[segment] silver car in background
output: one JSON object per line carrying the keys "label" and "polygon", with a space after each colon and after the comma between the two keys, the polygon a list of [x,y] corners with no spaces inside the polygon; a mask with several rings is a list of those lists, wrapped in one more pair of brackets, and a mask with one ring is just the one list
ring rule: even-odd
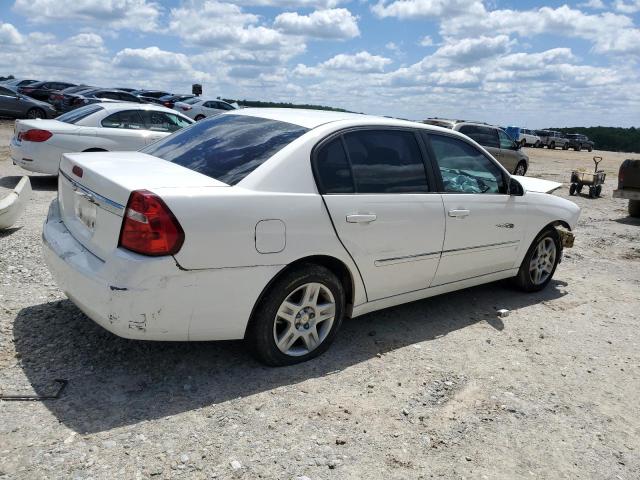
{"label": "silver car in background", "polygon": [[224,112],[237,109],[238,107],[218,99],[204,99],[200,97],[194,97],[180,102],[176,102],[173,108],[183,114],[197,121],[201,120],[207,117],[218,115]]}

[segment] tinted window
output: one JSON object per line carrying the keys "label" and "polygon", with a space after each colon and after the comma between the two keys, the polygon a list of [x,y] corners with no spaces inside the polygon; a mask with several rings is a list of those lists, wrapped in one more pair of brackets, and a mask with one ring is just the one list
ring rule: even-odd
{"label": "tinted window", "polygon": [[173,162],[231,185],[235,185],[255,169],[284,147],[308,131],[308,129],[300,126],[278,121],[242,115],[221,115],[201,121],[188,128],[146,147],[142,152]]}
{"label": "tinted window", "polygon": [[424,165],[416,138],[412,132],[389,130],[352,131],[344,135],[357,193],[419,193],[428,192],[428,185]]}
{"label": "tinted window", "polygon": [[322,192],[328,194],[354,193],[354,188],[353,181],[349,164],[340,138],[336,138],[321,148],[318,152],[316,157],[315,164],[316,171]]}
{"label": "tinted window", "polygon": [[0,87],[0,94],[4,95],[15,96],[17,95],[12,91],[6,88],[2,87]]}
{"label": "tinted window", "polygon": [[83,119],[103,109],[103,107],[98,105],[88,105],[68,112],[55,118],[60,121],[67,123],[74,124]]}
{"label": "tinted window", "polygon": [[115,100],[119,100],[120,98],[119,94],[114,92],[97,92],[93,95],[97,98],[101,98]]}
{"label": "tinted window", "polygon": [[217,109],[217,102],[212,101],[208,101],[203,104],[204,107],[209,108]]}
{"label": "tinted window", "polygon": [[223,110],[234,110],[234,107],[224,102],[217,102],[218,104],[218,108],[222,109]]}
{"label": "tinted window", "polygon": [[157,111],[149,110],[140,112],[148,129],[161,132],[174,132],[182,128],[191,124],[190,122],[176,115]]}
{"label": "tinted window", "polygon": [[500,143],[500,148],[503,149],[511,149],[514,147],[514,143],[513,139],[504,132],[500,130],[498,130],[499,139]]}
{"label": "tinted window", "polygon": [[446,136],[430,135],[431,143],[442,177],[445,192],[466,193],[506,193],[502,170],[475,148],[462,140]]}
{"label": "tinted window", "polygon": [[485,147],[499,148],[499,145],[497,135],[495,129],[487,127],[472,125],[465,125],[460,127],[459,131],[476,141],[479,144]]}
{"label": "tinted window", "polygon": [[102,120],[101,125],[107,128],[140,129],[146,129],[145,124],[139,112],[131,110],[133,111],[123,111],[115,113]]}
{"label": "tinted window", "polygon": [[192,97],[194,98],[189,98],[182,101],[182,103],[191,104],[195,104],[202,100],[198,97]]}

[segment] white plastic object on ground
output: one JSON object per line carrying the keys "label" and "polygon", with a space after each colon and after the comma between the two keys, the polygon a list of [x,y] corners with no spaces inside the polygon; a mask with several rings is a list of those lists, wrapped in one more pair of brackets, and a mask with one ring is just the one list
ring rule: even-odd
{"label": "white plastic object on ground", "polygon": [[2,198],[0,200],[0,230],[7,229],[11,227],[16,221],[23,211],[28,200],[30,199],[32,191],[30,181],[28,176],[23,176],[18,183],[15,188]]}

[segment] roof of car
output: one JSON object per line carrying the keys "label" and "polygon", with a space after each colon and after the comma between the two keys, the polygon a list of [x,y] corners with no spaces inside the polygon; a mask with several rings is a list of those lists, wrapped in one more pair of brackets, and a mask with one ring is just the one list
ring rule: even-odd
{"label": "roof of car", "polygon": [[324,124],[345,120],[356,120],[365,123],[369,120],[377,122],[383,121],[389,125],[394,125],[427,126],[419,123],[406,120],[402,120],[386,117],[376,116],[354,113],[320,110],[302,109],[280,108],[245,108],[227,112],[227,114],[231,114],[252,116],[285,122],[311,129]]}

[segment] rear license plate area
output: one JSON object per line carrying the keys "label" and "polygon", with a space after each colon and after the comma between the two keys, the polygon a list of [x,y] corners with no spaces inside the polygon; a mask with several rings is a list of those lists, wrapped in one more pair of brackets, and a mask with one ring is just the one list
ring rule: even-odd
{"label": "rear license plate area", "polygon": [[86,194],[79,192],[75,192],[74,207],[76,217],[92,232],[94,231],[97,215],[97,206]]}

